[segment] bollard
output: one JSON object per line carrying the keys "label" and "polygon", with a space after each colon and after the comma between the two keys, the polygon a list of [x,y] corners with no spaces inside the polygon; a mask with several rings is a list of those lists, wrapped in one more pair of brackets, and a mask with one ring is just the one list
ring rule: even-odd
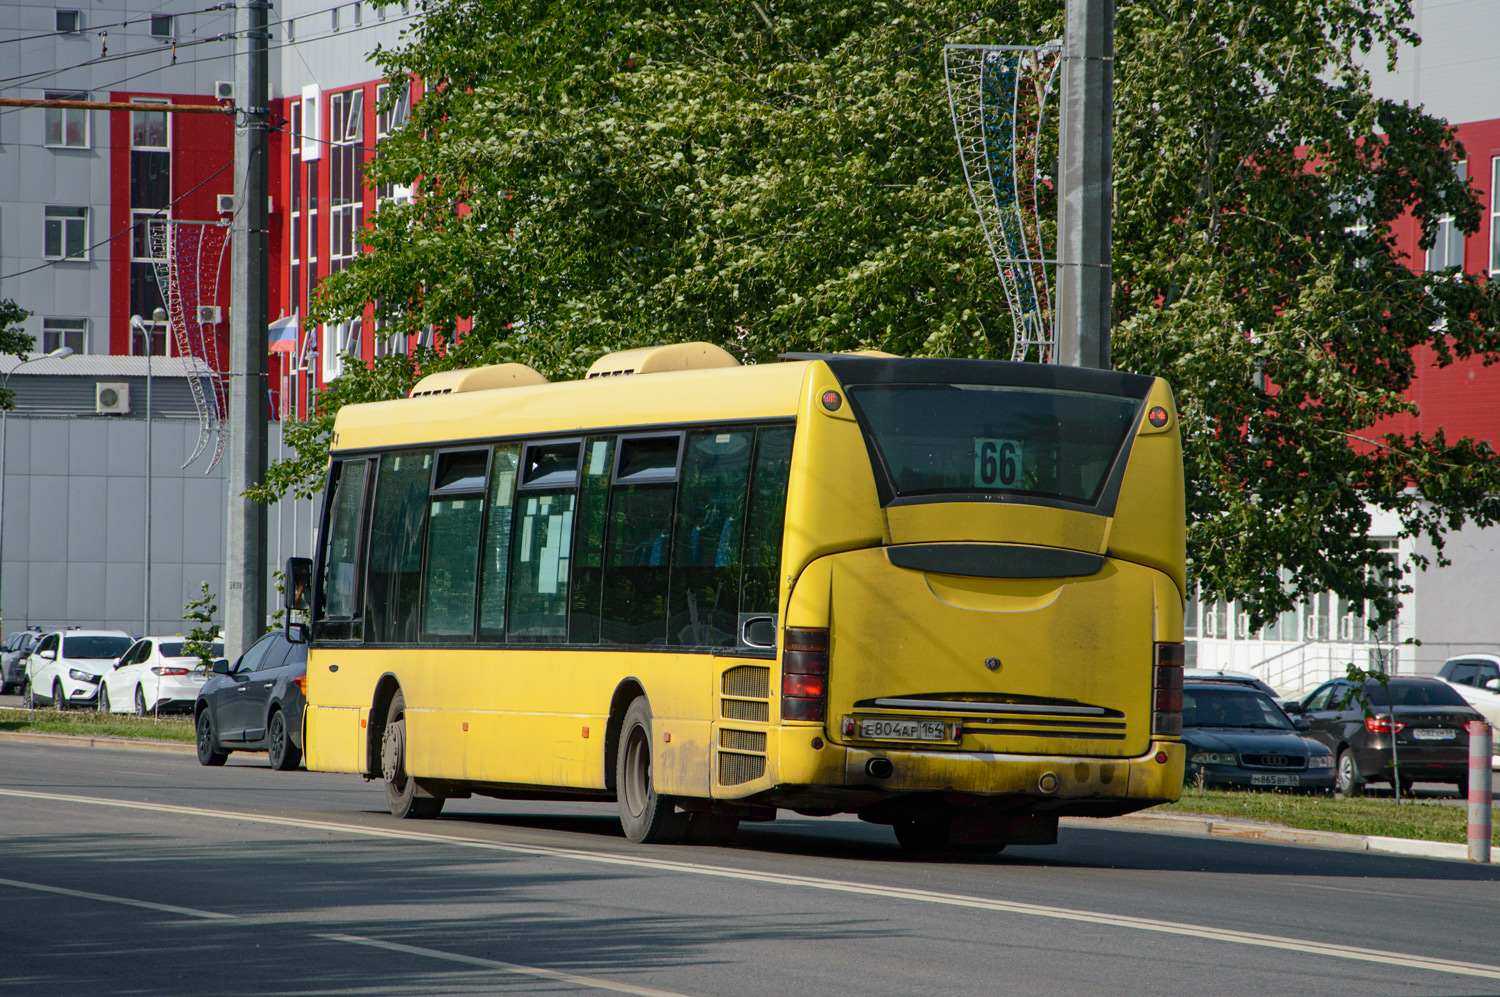
{"label": "bollard", "polygon": [[1468,820],[1468,857],[1470,861],[1489,863],[1491,847],[1492,759],[1493,733],[1488,723],[1482,720],[1468,722],[1467,727],[1469,738]]}

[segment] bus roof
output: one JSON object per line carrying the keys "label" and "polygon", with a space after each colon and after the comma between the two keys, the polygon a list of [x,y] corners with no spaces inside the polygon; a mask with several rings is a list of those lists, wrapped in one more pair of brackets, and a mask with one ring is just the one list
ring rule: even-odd
{"label": "bus roof", "polygon": [[335,452],[473,439],[594,431],[607,428],[795,417],[802,385],[810,360],[560,382],[349,405],[341,408],[335,420]]}

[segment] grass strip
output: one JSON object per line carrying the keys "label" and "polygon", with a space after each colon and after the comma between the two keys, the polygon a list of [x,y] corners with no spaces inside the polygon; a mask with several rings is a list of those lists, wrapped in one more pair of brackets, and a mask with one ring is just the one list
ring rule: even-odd
{"label": "grass strip", "polygon": [[[1187,787],[1179,803],[1159,805],[1150,812],[1230,818],[1270,823],[1300,829],[1464,844],[1467,839],[1467,807],[1443,804],[1436,799],[1403,799],[1399,804],[1392,798],[1365,797],[1349,798],[1291,794],[1285,792],[1200,790]],[[1500,837],[1491,837],[1495,844],[1500,844]]]}
{"label": "grass strip", "polygon": [[18,731],[100,737],[115,737],[193,743],[194,732],[191,718],[177,715],[140,717],[121,714],[102,714],[89,710],[58,711],[50,709],[39,709],[33,712],[22,709],[0,709],[0,731]]}

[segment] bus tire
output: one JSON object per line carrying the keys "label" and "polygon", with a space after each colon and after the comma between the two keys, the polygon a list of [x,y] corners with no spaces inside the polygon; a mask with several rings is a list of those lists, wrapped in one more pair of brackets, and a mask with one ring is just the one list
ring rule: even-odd
{"label": "bus tire", "polygon": [[416,780],[406,773],[405,750],[404,694],[398,689],[390,702],[382,741],[381,762],[389,811],[394,816],[401,819],[428,819],[436,817],[442,809],[444,801],[443,797],[418,795]]}
{"label": "bus tire", "polygon": [[622,724],[616,754],[616,785],[621,824],[627,839],[639,843],[674,843],[682,840],[688,831],[691,816],[677,811],[675,798],[655,792],[652,776],[652,754],[654,742],[651,712],[647,698],[639,695],[628,707]]}

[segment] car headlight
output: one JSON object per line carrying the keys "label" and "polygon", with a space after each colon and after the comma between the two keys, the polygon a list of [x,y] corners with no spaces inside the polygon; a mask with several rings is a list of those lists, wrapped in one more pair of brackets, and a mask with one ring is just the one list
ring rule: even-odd
{"label": "car headlight", "polygon": [[1195,752],[1190,758],[1190,763],[1201,765],[1238,765],[1235,754],[1228,752]]}
{"label": "car headlight", "polygon": [[100,677],[89,672],[79,669],[70,669],[68,673],[75,681],[96,683],[100,681]]}
{"label": "car headlight", "polygon": [[1332,769],[1334,766],[1334,760],[1331,754],[1314,754],[1309,757],[1308,769]]}

